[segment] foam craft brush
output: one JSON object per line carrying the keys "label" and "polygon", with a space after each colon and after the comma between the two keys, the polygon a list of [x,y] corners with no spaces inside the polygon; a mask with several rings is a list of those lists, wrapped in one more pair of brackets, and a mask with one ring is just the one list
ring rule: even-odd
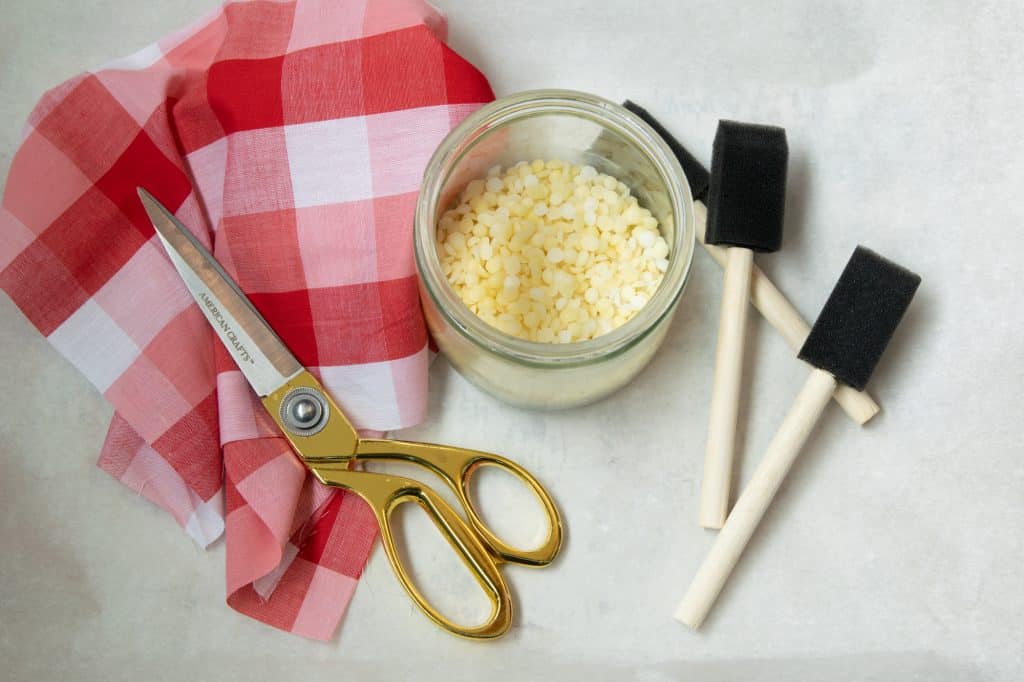
{"label": "foam craft brush", "polygon": [[800,358],[814,366],[811,373],[772,440],[763,458],[726,521],[678,608],[674,617],[695,630],[701,625],[834,391],[839,381],[859,390],[865,385],[909,304],[920,282],[920,277],[865,248],[859,246],[854,252],[799,353]]}
{"label": "foam craft brush", "polygon": [[[628,99],[623,106],[641,118],[663,138],[678,158],[691,189],[694,200],[695,231],[698,240],[713,259],[723,268],[729,259],[725,248],[706,243],[705,238],[707,208],[704,202],[707,196],[710,175],[707,169],[655,118],[648,111]],[[810,331],[810,327],[793,305],[755,263],[752,268],[750,301],[770,325],[776,329],[795,353],[801,348]],[[842,383],[837,388],[833,397],[851,419],[861,426],[876,415],[880,409],[874,399],[865,391],[859,391]]]}
{"label": "foam craft brush", "polygon": [[784,129],[776,127],[720,120],[714,143],[707,203],[708,208],[706,243],[726,246],[727,252],[715,363],[699,514],[699,523],[706,528],[721,528],[728,513],[738,410],[742,378],[744,343],[754,252],[775,252],[781,247],[784,210],[788,149]]}

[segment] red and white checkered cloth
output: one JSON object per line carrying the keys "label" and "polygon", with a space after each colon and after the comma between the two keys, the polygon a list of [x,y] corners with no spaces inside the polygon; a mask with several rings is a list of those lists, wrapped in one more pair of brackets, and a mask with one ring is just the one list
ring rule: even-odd
{"label": "red and white checkered cloth", "polygon": [[228,604],[270,625],[319,640],[331,638],[352,594],[377,533],[372,515],[358,498],[317,484],[297,460],[228,356],[215,340],[159,244],[135,192],[145,186],[205,242],[303,364],[317,374],[359,429],[380,432],[409,426],[423,419],[426,399],[427,337],[417,297],[412,247],[413,204],[427,158],[451,127],[494,96],[484,76],[445,45],[445,18],[423,0],[297,0],[232,2],[192,26],[100,70],[86,73],[48,92],[34,109],[11,167],[0,211],[0,285],[51,343],[91,380],[116,409],[98,465],[169,512],[204,547],[226,532]]}

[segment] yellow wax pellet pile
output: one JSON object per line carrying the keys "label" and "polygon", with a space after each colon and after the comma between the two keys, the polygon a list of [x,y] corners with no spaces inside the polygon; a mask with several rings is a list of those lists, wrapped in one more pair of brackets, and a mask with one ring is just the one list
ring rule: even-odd
{"label": "yellow wax pellet pile", "polygon": [[658,286],[668,265],[668,245],[660,233],[658,223],[648,210],[641,207],[623,183],[588,166],[579,167],[556,160],[521,162],[503,173],[500,167],[491,168],[486,177],[469,183],[453,207],[440,218],[437,233],[438,250],[444,274],[464,303],[479,317],[508,334],[533,341],[566,343],[594,338],[627,322],[646,304]]}

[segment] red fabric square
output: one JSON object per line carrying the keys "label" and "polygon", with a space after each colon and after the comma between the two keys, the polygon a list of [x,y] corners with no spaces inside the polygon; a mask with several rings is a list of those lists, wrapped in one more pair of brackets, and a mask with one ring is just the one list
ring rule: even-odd
{"label": "red fabric square", "polygon": [[312,529],[303,529],[304,541],[297,556],[319,565],[323,552],[331,538],[331,532],[336,522],[342,501],[347,494],[342,491],[332,497],[324,506]]}
{"label": "red fabric square", "polygon": [[242,447],[230,447],[230,457],[225,457],[225,465],[232,481],[236,487],[245,488],[244,482],[249,476],[269,463],[285,454],[294,458],[294,453],[288,441],[283,437],[253,439]]}
{"label": "red fabric square", "polygon": [[378,284],[381,294],[381,303],[384,322],[384,335],[386,359],[393,360],[412,355],[422,349],[426,343],[427,333],[419,302],[418,281],[414,274],[406,278],[382,281]]}
{"label": "red fabric square", "polygon": [[361,70],[362,54],[360,41],[349,41],[314,47],[289,54],[284,57],[282,80],[284,119],[286,124],[311,122],[359,115],[363,113],[363,79]]}
{"label": "red fabric square", "polygon": [[234,60],[215,63],[210,67],[207,89],[209,103],[225,132],[229,134],[238,131],[282,126],[284,122],[282,95],[282,73],[284,57],[261,60]]}
{"label": "red fabric square", "polygon": [[362,60],[362,71],[364,82],[364,107],[367,114],[443,104],[448,103],[445,94],[445,68],[441,44],[433,33],[424,25],[365,38],[360,43],[363,51]]}
{"label": "red fabric square", "polygon": [[19,254],[0,274],[0,285],[27,318],[44,336],[48,336],[88,300],[88,294],[78,283],[61,260],[43,243],[35,241]]}
{"label": "red fabric square", "polygon": [[269,600],[263,599],[250,585],[236,591],[228,596],[227,602],[231,607],[248,616],[278,628],[290,630],[298,615],[316,569],[316,565],[298,558],[293,561],[285,572]]}
{"label": "red fabric square", "polygon": [[110,93],[94,75],[85,78],[38,123],[37,130],[73,161],[85,175],[94,180],[99,179],[114,163],[142,127]]}
{"label": "red fabric square", "polygon": [[152,443],[153,448],[167,461],[202,499],[209,500],[220,489],[222,482],[220,448],[217,415],[216,394],[212,393],[204,400]]}
{"label": "red fabric square", "polygon": [[314,332],[320,359],[323,365],[328,366],[365,363],[384,359],[383,345],[380,340],[384,322],[377,283],[366,283],[326,288],[310,289],[308,293],[313,318]]}
{"label": "red fabric square", "polygon": [[[91,295],[100,289],[129,259],[148,240],[98,187],[87,192],[51,225],[40,237],[40,241],[48,247],[86,292]],[[151,235],[154,230],[150,224]]]}
{"label": "red fabric square", "polygon": [[146,238],[154,234],[154,228],[138,196],[137,187],[143,187],[173,213],[177,210],[191,191],[189,180],[179,165],[173,162],[159,149],[145,132],[140,132],[106,174],[96,183],[96,187],[108,197]]}
{"label": "red fabric square", "polygon": [[492,89],[486,78],[476,67],[445,45],[441,44],[445,76],[446,90],[446,99],[449,104],[476,103],[484,103],[492,101],[495,97]]}
{"label": "red fabric square", "polygon": [[[356,579],[361,575],[365,561],[378,534],[378,527],[373,511],[358,495],[346,492],[338,495],[328,503],[324,516],[317,520],[314,530],[299,556]],[[330,514],[331,507],[335,508],[334,514]],[[344,520],[337,524],[337,518]]]}
{"label": "red fabric square", "polygon": [[284,292],[300,290],[306,287],[297,231],[295,209],[287,209],[254,214],[224,217],[218,237],[230,251],[235,279],[244,291],[251,293]]}
{"label": "red fabric square", "polygon": [[149,447],[125,419],[115,412],[112,418],[96,465],[118,480],[123,476],[139,451]]}
{"label": "red fabric square", "polygon": [[[237,489],[230,470],[225,468],[224,485],[224,495],[225,501],[224,512],[225,518],[229,517],[232,513],[248,504]],[[249,443],[228,443],[224,448],[225,460],[232,458],[229,454],[235,449],[248,447]]]}
{"label": "red fabric square", "polygon": [[249,295],[251,301],[302,365],[308,367],[321,365],[317,350],[316,337],[314,332],[310,298],[313,292],[300,291],[275,293],[256,293]]}
{"label": "red fabric square", "polygon": [[391,360],[414,354],[426,344],[425,324],[419,311],[416,277],[409,277],[404,279],[323,289],[310,289],[309,296],[321,365],[345,365]]}

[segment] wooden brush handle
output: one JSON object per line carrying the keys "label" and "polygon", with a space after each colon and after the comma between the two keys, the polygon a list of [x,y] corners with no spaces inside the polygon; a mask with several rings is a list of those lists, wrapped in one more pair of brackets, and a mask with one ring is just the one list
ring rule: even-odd
{"label": "wooden brush handle", "polygon": [[776,493],[821,414],[830,401],[837,384],[833,376],[821,369],[814,369],[808,378],[769,446],[752,478],[743,491],[687,591],[675,614],[675,618],[695,630],[701,625]]}
{"label": "wooden brush handle", "polygon": [[[750,300],[770,324],[780,332],[790,347],[796,352],[800,349],[810,331],[810,326],[800,315],[793,306],[758,267],[754,265],[752,270]],[[836,400],[844,410],[856,423],[863,425],[879,412],[879,406],[868,393],[856,390],[846,385],[838,385],[834,395]],[[695,222],[697,238],[705,247],[714,260],[724,267],[728,261],[727,249],[717,246],[704,243],[706,224],[706,207],[702,202],[698,201],[694,203]]]}
{"label": "wooden brush handle", "polygon": [[742,375],[744,343],[753,259],[752,250],[738,247],[729,247],[727,255],[717,343],[715,367],[710,407],[709,428],[705,458],[699,514],[699,521],[702,526],[716,529],[722,526],[728,513],[734,454],[735,436]]}

